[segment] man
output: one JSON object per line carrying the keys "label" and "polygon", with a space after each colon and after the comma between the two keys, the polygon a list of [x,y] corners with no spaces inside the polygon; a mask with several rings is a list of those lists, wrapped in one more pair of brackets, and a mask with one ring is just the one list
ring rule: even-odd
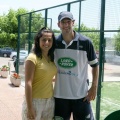
{"label": "man", "polygon": [[[58,26],[61,30],[62,33],[57,37],[55,55],[55,60],[58,70],[57,81],[56,79],[55,86],[55,90],[54,94],[55,100],[55,116],[59,116],[63,118],[65,120],[69,120],[72,112],[74,120],[94,120],[92,113],[90,102],[90,101],[95,99],[97,90],[98,78],[98,61],[91,41],[86,37],[85,37],[78,33],[73,30],[74,23],[75,21],[71,12],[64,11],[59,14],[58,19]],[[92,69],[92,84],[90,89],[88,91],[88,62]]]}

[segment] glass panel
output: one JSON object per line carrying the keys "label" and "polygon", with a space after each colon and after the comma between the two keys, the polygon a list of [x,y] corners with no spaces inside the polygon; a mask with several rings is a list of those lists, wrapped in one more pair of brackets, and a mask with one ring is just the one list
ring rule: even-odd
{"label": "glass panel", "polygon": [[67,11],[67,5],[64,5],[62,6],[49,9],[48,10],[48,19],[47,23],[48,27],[52,28],[53,30],[56,29],[54,30],[59,30],[59,28],[57,24],[58,22],[58,16],[61,11]]}
{"label": "glass panel", "polygon": [[[105,50],[105,56],[104,73],[104,80],[102,84],[101,97],[101,108],[100,113],[101,111],[101,116],[100,120],[101,120],[105,119],[108,115],[118,110],[120,110],[120,57],[118,53],[117,54],[117,49],[115,49],[120,47],[119,44],[116,44],[118,36],[120,39],[119,35],[120,33],[112,33],[112,34],[109,32],[106,33],[105,31],[105,41],[106,45]],[[120,44],[120,41],[119,42]]]}
{"label": "glass panel", "polygon": [[[120,7],[120,2],[119,0],[109,1],[111,0],[106,0],[105,24],[105,28],[106,32],[104,32],[105,38],[105,53],[104,76],[104,80],[102,83],[101,99],[100,120],[102,120],[106,118],[109,114],[115,111],[120,109],[120,57],[120,13],[119,15]],[[101,4],[101,0],[94,0],[96,1],[91,0],[81,1],[81,9],[80,14],[81,12],[80,19],[81,33],[88,37],[92,40],[96,52],[98,57],[99,57],[99,50],[100,30],[99,32],[100,26]],[[67,5],[63,5],[63,6],[56,7],[48,9],[48,15],[47,26],[53,29],[56,35],[59,34],[60,30],[58,26],[57,25],[58,19],[57,21],[58,14],[62,11],[66,11],[67,9]],[[32,13],[31,24],[31,39],[30,44],[33,44],[33,42],[35,34],[38,30],[39,29],[44,26],[45,10],[41,10],[34,13]],[[20,33],[21,31],[20,38],[20,50],[24,49],[28,51],[28,44],[29,18],[29,14],[21,16],[21,20]],[[75,30],[78,30],[79,18],[79,0],[78,3],[73,3],[69,6],[71,6],[70,10],[73,14],[76,21],[75,22]],[[94,115],[95,117],[96,107],[96,100],[94,100],[93,102],[92,100],[92,106]],[[20,71],[20,70],[24,70],[24,64],[19,67],[20,74],[24,75],[24,71]],[[91,83],[92,79],[91,73],[91,69],[89,66],[89,74],[90,82]],[[82,32],[84,31],[91,31],[89,32]],[[92,85],[91,84],[88,86],[90,87]]]}

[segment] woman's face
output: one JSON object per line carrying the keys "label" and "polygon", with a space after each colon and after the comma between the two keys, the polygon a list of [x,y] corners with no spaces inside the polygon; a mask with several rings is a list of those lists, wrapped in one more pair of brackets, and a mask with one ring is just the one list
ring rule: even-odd
{"label": "woman's face", "polygon": [[52,33],[43,32],[43,34],[41,38],[39,39],[40,43],[39,41],[40,45],[40,47],[42,51],[42,53],[48,53],[48,52],[52,46],[53,42]]}

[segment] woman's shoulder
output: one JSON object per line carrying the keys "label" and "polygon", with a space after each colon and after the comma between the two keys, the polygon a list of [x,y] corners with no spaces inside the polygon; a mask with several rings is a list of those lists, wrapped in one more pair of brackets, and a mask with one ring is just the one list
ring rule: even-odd
{"label": "woman's shoulder", "polygon": [[33,61],[37,59],[37,56],[33,53],[29,53],[28,58],[27,56],[27,60],[32,60]]}

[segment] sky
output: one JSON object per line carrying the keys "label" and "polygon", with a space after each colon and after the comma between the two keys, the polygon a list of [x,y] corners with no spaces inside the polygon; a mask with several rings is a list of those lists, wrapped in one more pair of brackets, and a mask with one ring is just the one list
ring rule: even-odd
{"label": "sky", "polygon": [[[78,0],[0,0],[0,15],[6,14],[8,13],[10,9],[16,10],[19,8],[24,8],[29,11],[34,10],[34,11],[51,7],[74,1],[80,1]],[[83,23],[88,27],[92,28],[92,27],[100,29],[100,8],[101,0],[94,0],[91,5],[91,1],[93,0],[84,0],[86,1],[82,2],[81,15],[81,23]],[[106,0],[106,11],[105,16],[106,14],[105,21],[105,29],[108,30],[117,30],[120,25],[120,0]],[[54,23],[58,22],[57,21],[57,19],[58,13],[66,9],[62,7],[63,8],[55,9],[51,9],[54,11],[50,11],[48,15],[48,17],[52,18],[53,22]],[[76,23],[78,23],[79,14],[79,8],[77,4],[74,4],[71,8],[72,13],[74,14],[75,22]],[[53,28],[58,28],[57,24],[54,25],[53,23]]]}
{"label": "sky", "polygon": [[41,9],[50,7],[55,6],[61,4],[68,3],[66,2],[77,1],[75,0],[0,0],[0,15],[3,15],[3,13],[7,14],[9,9],[11,8],[15,10],[17,10],[19,8],[24,8],[31,11],[32,10],[40,10]]}

